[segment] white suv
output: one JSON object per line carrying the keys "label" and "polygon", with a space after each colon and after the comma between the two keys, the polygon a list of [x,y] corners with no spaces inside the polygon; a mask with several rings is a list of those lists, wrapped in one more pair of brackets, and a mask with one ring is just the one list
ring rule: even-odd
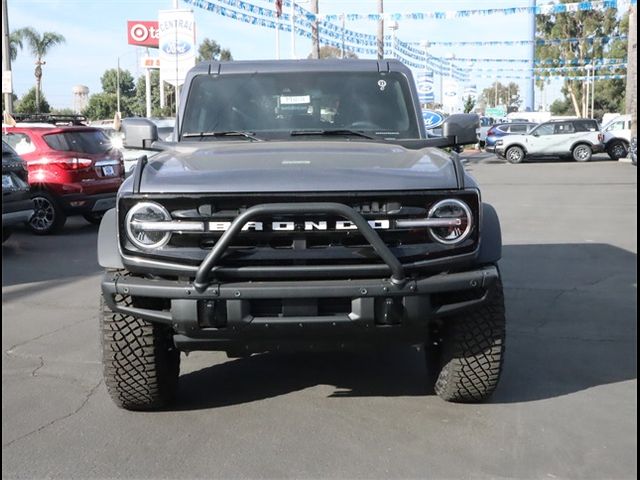
{"label": "white suv", "polygon": [[572,158],[577,161],[582,162],[589,161],[593,153],[604,151],[603,136],[595,120],[585,119],[565,119],[546,122],[539,125],[525,134],[505,136],[496,142],[496,154],[504,157],[511,163],[520,163],[529,158],[544,157]]}
{"label": "white suv", "polygon": [[604,146],[607,153],[611,159],[616,160],[626,157],[629,152],[629,147],[631,140],[631,115],[620,115],[607,123],[602,129],[604,136]]}

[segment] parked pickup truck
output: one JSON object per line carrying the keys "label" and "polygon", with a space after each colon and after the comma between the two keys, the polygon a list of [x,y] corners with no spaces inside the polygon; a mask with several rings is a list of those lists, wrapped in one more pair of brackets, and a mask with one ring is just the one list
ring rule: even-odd
{"label": "parked pickup truck", "polygon": [[234,357],[260,352],[308,349],[326,351],[396,344],[415,345],[425,349],[429,376],[424,379],[445,401],[474,402],[488,398],[496,387],[502,367],[505,341],[505,314],[499,262],[501,255],[501,229],[495,210],[482,200],[478,184],[464,169],[458,155],[442,149],[477,143],[477,115],[451,115],[443,125],[443,137],[427,139],[411,70],[396,60],[205,62],[191,69],[185,81],[172,143],[158,141],[157,126],[143,118],[125,124],[125,147],[162,150],[150,159],[143,158],[119,190],[116,208],[106,213],[99,229],[98,260],[103,267],[101,324],[105,381],[114,403],[129,410],[164,408],[174,399],[178,386],[180,351],[217,350]]}

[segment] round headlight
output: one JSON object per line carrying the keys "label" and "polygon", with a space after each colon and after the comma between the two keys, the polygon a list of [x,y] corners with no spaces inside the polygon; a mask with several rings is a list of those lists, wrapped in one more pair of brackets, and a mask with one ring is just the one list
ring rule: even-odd
{"label": "round headlight", "polygon": [[154,249],[164,246],[170,239],[171,233],[163,231],[158,231],[153,228],[153,223],[172,220],[169,212],[162,206],[153,202],[141,202],[132,207],[127,214],[125,220],[127,234],[131,242],[141,249]]}
{"label": "round headlight", "polygon": [[429,219],[433,219],[452,220],[451,224],[429,228],[429,235],[437,242],[448,245],[459,243],[468,237],[472,229],[473,223],[473,218],[471,210],[464,202],[454,199],[445,199],[435,204],[430,210],[428,214]]}

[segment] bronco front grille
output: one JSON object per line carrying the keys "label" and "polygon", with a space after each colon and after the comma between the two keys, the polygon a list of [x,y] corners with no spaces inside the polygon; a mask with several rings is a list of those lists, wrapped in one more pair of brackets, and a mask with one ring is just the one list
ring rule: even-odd
{"label": "bronco front grille", "polygon": [[[173,220],[187,222],[202,222],[203,230],[173,233],[167,245],[152,251],[142,251],[130,243],[124,234],[120,236],[121,246],[128,254],[164,260],[178,260],[194,265],[199,264],[223,234],[226,226],[249,207],[264,203],[327,202],[343,203],[351,207],[365,218],[401,262],[432,259],[472,252],[476,248],[478,239],[479,199],[476,191],[440,191],[436,192],[388,193],[349,193],[294,195],[268,194],[180,196],[145,195],[144,200],[160,203],[169,211]],[[236,238],[224,257],[222,266],[299,265],[358,264],[380,263],[379,257],[364,237],[341,218],[329,215],[300,213],[293,215],[279,215],[267,218],[259,218]],[[471,209],[475,224],[471,235],[460,244],[453,246],[443,245],[432,240],[426,227],[398,228],[398,221],[425,218],[430,207],[444,198],[456,198],[464,201]],[[120,198],[119,206],[120,231],[124,232],[124,219],[129,208],[142,199],[134,196]]]}

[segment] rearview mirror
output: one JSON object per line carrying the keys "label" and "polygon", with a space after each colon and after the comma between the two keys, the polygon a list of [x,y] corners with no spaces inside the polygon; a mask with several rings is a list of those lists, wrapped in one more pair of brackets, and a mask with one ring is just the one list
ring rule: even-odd
{"label": "rearview mirror", "polygon": [[139,149],[144,149],[151,150],[156,149],[151,145],[158,140],[158,133],[156,124],[146,118],[126,118],[122,120],[122,128],[124,133],[123,144],[124,148]]}
{"label": "rearview mirror", "polygon": [[459,145],[474,144],[479,141],[478,132],[480,125],[480,120],[478,114],[453,114],[446,118],[442,126],[443,137],[450,139],[454,145]]}

